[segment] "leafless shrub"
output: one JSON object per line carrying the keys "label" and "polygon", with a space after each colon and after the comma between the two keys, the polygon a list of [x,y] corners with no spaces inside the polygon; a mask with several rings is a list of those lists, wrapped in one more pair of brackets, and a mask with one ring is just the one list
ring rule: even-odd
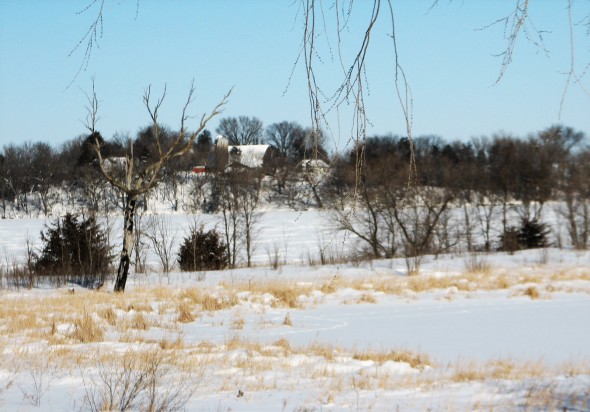
{"label": "leafless shrub", "polygon": [[5,261],[4,265],[0,265],[0,289],[5,288],[13,288],[18,290],[22,287],[30,289],[36,285],[37,281],[33,268],[36,256],[35,252],[34,252],[31,240],[27,237],[25,244],[25,254],[26,260],[25,264],[19,263],[15,258],[11,258],[10,259],[5,247],[4,253]]}
{"label": "leafless shrub", "polygon": [[42,397],[49,389],[52,380],[57,372],[57,368],[53,362],[51,353],[39,354],[32,354],[24,351],[17,354],[18,368],[26,371],[26,378],[21,380],[18,376],[15,381],[22,394],[24,399],[36,407],[40,407]]}
{"label": "leafless shrub", "polygon": [[85,392],[84,405],[92,412],[111,410],[121,411],[138,410],[152,412],[170,412],[182,410],[195,391],[200,380],[201,376],[195,374],[194,370],[183,372],[174,372],[175,360],[172,356],[165,356],[163,351],[159,350],[144,352],[127,352],[119,359],[111,359],[112,365],[98,359],[98,376],[88,378],[83,374]]}
{"label": "leafless shrub", "polygon": [[467,257],[464,262],[466,270],[470,273],[480,273],[485,274],[491,272],[491,266],[483,256],[481,253],[476,252],[472,252]]}
{"label": "leafless shrub", "polygon": [[169,218],[162,216],[155,215],[150,217],[148,220],[147,227],[145,234],[151,242],[153,248],[161,263],[163,273],[169,273],[174,266],[173,249],[177,232],[172,229],[172,225]]}
{"label": "leafless shrub", "polygon": [[276,242],[272,245],[272,250],[271,248],[267,248],[267,252],[269,264],[272,268],[273,270],[277,270],[281,265],[285,263],[284,257],[282,260],[279,248],[279,247]]}

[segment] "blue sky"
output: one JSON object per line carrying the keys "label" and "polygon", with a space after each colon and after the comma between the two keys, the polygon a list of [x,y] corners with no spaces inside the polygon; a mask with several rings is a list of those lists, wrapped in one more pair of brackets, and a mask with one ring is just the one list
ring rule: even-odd
{"label": "blue sky", "polygon": [[[193,78],[198,96],[191,108],[196,117],[211,108],[231,87],[235,87],[223,116],[256,116],[266,124],[292,119],[306,126],[310,125],[306,80],[302,63],[293,68],[301,46],[302,23],[298,0],[171,0],[164,2],[152,0],[133,0],[106,0],[103,33],[86,69],[76,76],[83,59],[83,46],[68,56],[96,14],[95,7],[78,14],[91,0],[0,0],[0,146],[27,141],[44,141],[56,146],[85,132],[83,124],[86,100],[83,90],[90,90],[93,75],[101,105],[98,128],[107,139],[116,133],[133,135],[150,121],[142,102],[143,90],[150,84],[155,94],[167,84],[168,93],[161,114],[161,121],[173,129],[179,126],[180,111]],[[524,137],[559,122],[590,134],[590,98],[579,86],[571,85],[560,118],[559,107],[570,60],[566,0],[532,0],[530,11],[535,27],[543,32],[547,54],[522,38],[516,44],[514,59],[503,80],[494,86],[502,60],[493,55],[504,51],[503,25],[477,30],[510,13],[515,0],[442,1],[430,11],[431,0],[394,1],[399,57],[413,92],[413,135],[436,134],[447,140],[462,140],[504,132]],[[388,19],[384,13],[373,35],[367,63],[369,93],[366,106],[371,123],[368,134],[405,134],[405,126],[393,87],[393,60]],[[356,1],[349,30],[343,35],[344,53],[349,55],[358,43],[362,26],[370,11],[370,1]],[[329,145],[342,151],[351,137],[347,108],[331,115]],[[321,37],[322,63],[317,66],[320,83],[328,92],[341,72]],[[576,70],[581,74],[590,60],[590,38],[580,24],[575,29]],[[577,1],[573,10],[576,23],[588,14],[588,3]],[[583,78],[586,90],[590,90],[590,72]],[[218,121],[213,119],[208,128],[214,132]],[[326,1],[324,10],[329,14],[331,1]]]}

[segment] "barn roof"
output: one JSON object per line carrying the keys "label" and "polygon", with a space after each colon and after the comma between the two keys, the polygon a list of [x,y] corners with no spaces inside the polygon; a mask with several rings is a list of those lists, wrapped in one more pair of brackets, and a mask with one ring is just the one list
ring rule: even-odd
{"label": "barn roof", "polygon": [[[228,146],[228,150],[230,155],[230,163],[239,163],[250,168],[261,168],[263,164],[264,157],[270,145],[261,144],[259,145],[250,145]],[[240,154],[233,154],[236,150]]]}

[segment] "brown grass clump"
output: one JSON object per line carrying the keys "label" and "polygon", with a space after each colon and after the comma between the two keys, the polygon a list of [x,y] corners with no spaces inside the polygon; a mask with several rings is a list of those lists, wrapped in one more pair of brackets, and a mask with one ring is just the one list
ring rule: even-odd
{"label": "brown grass clump", "polygon": [[322,293],[327,294],[335,293],[342,285],[340,278],[338,276],[334,276],[330,281],[325,282],[321,285],[320,290]]}
{"label": "brown grass clump", "polygon": [[225,342],[225,346],[227,350],[231,351],[241,349],[253,352],[258,352],[258,353],[262,352],[262,346],[257,342],[248,341],[241,339],[238,335],[234,335]]}
{"label": "brown grass clump", "polygon": [[104,337],[104,332],[102,328],[95,322],[92,316],[85,312],[82,317],[78,318],[74,321],[74,329],[70,336],[70,337],[83,343],[98,342],[103,341]]}
{"label": "brown grass clump", "polygon": [[466,362],[458,362],[453,368],[453,372],[451,377],[451,381],[458,382],[484,381],[487,378],[489,373],[487,369],[476,361],[471,360]]}
{"label": "brown grass clump", "polygon": [[177,310],[178,314],[177,321],[181,323],[190,323],[194,321],[195,319],[194,315],[192,313],[192,307],[186,302],[182,302],[178,305]]}
{"label": "brown grass clump", "polygon": [[359,297],[358,302],[359,303],[366,303],[375,304],[377,303],[377,299],[375,298],[373,294],[369,293],[364,293]]}
{"label": "brown grass clump", "polygon": [[230,292],[222,288],[217,295],[213,295],[204,292],[198,288],[189,288],[182,291],[179,297],[184,300],[196,305],[200,305],[203,311],[209,312],[213,312],[228,309],[239,304],[239,300],[234,292]]}
{"label": "brown grass clump", "polygon": [[532,300],[539,299],[540,297],[540,293],[537,288],[533,286],[528,286],[523,292],[523,293],[525,296],[529,296]]}
{"label": "brown grass clump", "polygon": [[533,362],[519,362],[509,359],[497,359],[482,363],[472,360],[467,362],[459,361],[450,366],[453,370],[451,380],[457,382],[484,381],[488,379],[521,380],[529,378],[541,378],[549,375],[549,371],[545,364],[541,361]]}
{"label": "brown grass clump", "polygon": [[153,309],[150,303],[148,302],[132,302],[127,305],[127,311],[144,312],[148,313],[153,311]]}
{"label": "brown grass clump", "polygon": [[277,282],[253,283],[238,285],[236,289],[242,291],[248,291],[254,294],[271,294],[275,299],[271,306],[276,307],[298,308],[302,307],[299,301],[299,296],[308,296],[314,288],[311,284],[291,283],[275,281]]}
{"label": "brown grass clump", "polygon": [[113,326],[115,325],[117,320],[117,316],[115,312],[112,307],[108,307],[98,312],[99,317],[100,317],[105,320],[109,323],[109,325]]}
{"label": "brown grass clump", "polygon": [[282,323],[282,325],[291,327],[293,324],[289,313],[287,313]]}
{"label": "brown grass clump", "polygon": [[307,348],[302,351],[300,350],[296,352],[298,352],[322,357],[326,360],[333,361],[335,357],[339,352],[336,348],[329,344],[323,344],[316,342],[314,342],[307,347]]}
{"label": "brown grass clump", "polygon": [[150,328],[150,324],[142,312],[138,312],[134,314],[130,325],[132,329],[143,330],[149,330]]}
{"label": "brown grass clump", "polygon": [[274,342],[273,345],[284,350],[287,354],[291,352],[291,346],[288,340],[284,338],[280,338],[280,339]]}
{"label": "brown grass clump", "polygon": [[365,351],[355,351],[352,356],[355,360],[365,361],[370,360],[379,363],[383,363],[388,361],[397,362],[401,362],[409,364],[413,368],[421,370],[428,366],[433,365],[428,355],[402,350],[385,351],[381,352],[370,350]]}
{"label": "brown grass clump", "polygon": [[179,335],[176,340],[172,341],[165,339],[161,340],[159,343],[159,347],[163,350],[180,350],[185,349],[185,344],[183,340]]}
{"label": "brown grass clump", "polygon": [[38,329],[41,325],[37,316],[33,313],[14,313],[12,317],[8,318],[6,326],[8,333],[17,333],[28,330],[34,330]]}
{"label": "brown grass clump", "polygon": [[231,328],[235,330],[241,330],[243,329],[245,324],[245,320],[241,317],[239,316],[235,318],[234,318],[231,324]]}

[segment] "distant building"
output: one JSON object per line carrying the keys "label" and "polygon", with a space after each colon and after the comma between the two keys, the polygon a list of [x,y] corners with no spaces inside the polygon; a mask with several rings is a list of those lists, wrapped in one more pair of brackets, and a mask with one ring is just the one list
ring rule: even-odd
{"label": "distant building", "polygon": [[206,167],[208,171],[217,170],[226,170],[230,168],[264,169],[270,164],[272,153],[269,145],[262,144],[254,145],[241,145],[233,146],[228,144],[228,140],[222,136],[218,136],[214,145],[209,155]]}

